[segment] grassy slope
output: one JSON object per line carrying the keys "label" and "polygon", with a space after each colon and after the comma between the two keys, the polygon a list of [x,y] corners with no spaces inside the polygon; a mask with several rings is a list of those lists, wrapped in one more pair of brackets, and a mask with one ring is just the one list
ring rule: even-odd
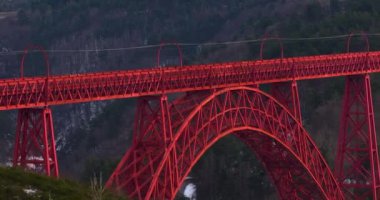
{"label": "grassy slope", "polygon": [[[0,168],[0,198],[5,200],[10,199],[26,199],[30,200],[39,199],[51,199],[56,200],[71,199],[75,200],[88,199],[94,199],[90,188],[72,181],[66,180],[58,180],[47,177],[36,175],[37,174],[26,173],[18,169],[14,169]],[[121,200],[125,198],[123,198],[113,195],[108,192],[104,192],[103,199],[117,200]],[[25,193],[24,189],[33,189],[38,191],[32,195]]]}

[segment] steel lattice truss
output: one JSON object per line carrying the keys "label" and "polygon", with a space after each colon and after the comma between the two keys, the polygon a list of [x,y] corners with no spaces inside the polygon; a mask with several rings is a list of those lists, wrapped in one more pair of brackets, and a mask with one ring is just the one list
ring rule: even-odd
{"label": "steel lattice truss", "polygon": [[350,76],[346,77],[346,84],[343,105],[342,121],[339,136],[337,157],[335,167],[336,176],[345,191],[347,199],[367,199],[372,196],[374,200],[380,198],[380,172],[378,156],[378,149],[376,141],[376,135],[372,97],[369,75],[361,75],[359,76]]}
{"label": "steel lattice truss", "polygon": [[13,162],[13,166],[19,166],[24,168],[31,169],[36,172],[43,173],[49,176],[58,177],[58,164],[57,160],[52,117],[51,109],[47,108],[40,109],[21,109],[18,114],[16,136],[16,140],[14,149]]}
{"label": "steel lattice truss", "polygon": [[27,108],[47,105],[53,105],[74,103],[121,98],[127,98],[168,93],[231,87],[267,83],[322,78],[376,72],[380,72],[380,52],[370,52],[366,53],[353,53],[330,55],[302,57],[252,61],[245,61],[225,63],[149,69],[107,72],[44,77],[11,79],[0,80],[0,110]]}
{"label": "steel lattice truss", "polygon": [[[126,153],[108,181],[106,186],[118,189],[137,199],[173,199],[187,175],[206,150],[222,137],[232,134],[241,139],[252,151],[262,163],[273,182],[281,199],[377,199],[380,195],[380,173],[374,115],[369,74],[380,72],[380,52],[365,52],[277,59],[185,66],[54,76],[49,76],[49,63],[45,52],[44,56],[47,69],[47,77],[23,78],[23,65],[21,69],[21,78],[0,80],[0,110],[19,109],[13,165],[32,169],[38,172],[58,177],[58,165],[55,146],[52,116],[49,106],[111,99],[140,97],[135,117],[133,146]],[[297,80],[318,79],[339,76],[346,76],[346,86],[335,168],[335,174],[332,173],[317,147],[303,127],[297,85]],[[170,93],[185,93],[183,97],[169,102],[166,95]],[[262,84],[271,84],[270,94],[266,94],[257,88]]]}
{"label": "steel lattice truss", "polygon": [[122,160],[107,184],[109,186],[113,185],[119,189],[126,191],[132,197],[140,199],[173,199],[181,184],[197,161],[209,147],[221,138],[229,134],[235,134],[247,144],[256,152],[275,180],[280,196],[284,199],[344,199],[339,186],[332,174],[318,149],[300,123],[291,115],[290,111],[273,98],[256,89],[244,87],[238,87],[202,94],[190,94],[173,103],[169,109],[166,99],[157,99],[153,101],[143,100],[139,107],[142,116],[138,117],[136,123],[137,130],[133,146]]}

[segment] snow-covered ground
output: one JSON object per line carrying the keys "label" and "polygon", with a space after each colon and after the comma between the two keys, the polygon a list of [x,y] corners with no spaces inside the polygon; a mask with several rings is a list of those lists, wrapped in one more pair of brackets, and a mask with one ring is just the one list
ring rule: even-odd
{"label": "snow-covered ground", "polygon": [[33,194],[37,193],[38,190],[36,189],[34,189],[30,187],[28,188],[24,188],[23,191],[28,195],[35,195]]}

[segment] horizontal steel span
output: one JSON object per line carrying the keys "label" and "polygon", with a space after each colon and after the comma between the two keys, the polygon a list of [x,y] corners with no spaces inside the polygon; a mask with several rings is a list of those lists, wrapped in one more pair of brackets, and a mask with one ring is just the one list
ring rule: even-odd
{"label": "horizontal steel span", "polygon": [[323,78],[379,72],[380,68],[380,51],[375,52],[353,53],[300,57],[277,59],[233,62],[225,63],[195,65],[178,67],[171,67],[118,71],[57,76],[8,79],[0,80],[0,110],[40,107],[47,105],[55,105],[123,98],[127,98],[168,93],[182,92],[257,84],[277,82]]}

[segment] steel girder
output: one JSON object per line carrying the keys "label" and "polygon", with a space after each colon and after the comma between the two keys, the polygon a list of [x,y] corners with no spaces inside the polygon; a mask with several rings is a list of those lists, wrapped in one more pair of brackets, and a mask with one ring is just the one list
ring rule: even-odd
{"label": "steel girder", "polygon": [[359,74],[380,72],[380,52],[367,52],[363,53],[350,53],[330,55],[323,55],[265,60],[243,61],[171,67],[93,73],[27,78],[0,79],[0,110],[40,107],[47,105],[56,105],[122,98],[128,98],[179,92],[185,92],[218,88],[237,87],[237,86],[289,81],[296,80],[316,79]]}
{"label": "steel girder", "polygon": [[375,125],[372,97],[370,79],[369,74],[364,75],[347,76],[346,81],[340,130],[338,142],[338,148],[335,166],[336,177],[344,189],[345,195],[347,199],[376,199],[380,198],[380,173]]}
{"label": "steel girder", "polygon": [[156,101],[141,100],[137,114],[135,139],[133,144],[109,179],[106,185],[125,192],[133,198],[142,199],[173,199],[185,178],[198,160],[216,141],[229,134],[234,134],[248,144],[259,157],[273,178],[281,197],[285,199],[343,199],[343,195],[338,184],[317,147],[302,126],[289,110],[272,97],[256,89],[245,87],[235,87],[207,93],[188,94],[183,98],[178,99],[168,109],[166,97],[154,97]]}
{"label": "steel girder", "polygon": [[54,134],[54,132],[51,109],[44,107],[46,108],[32,109],[21,109],[18,113],[16,136],[13,159],[13,166],[31,170],[49,176],[59,177]]}

